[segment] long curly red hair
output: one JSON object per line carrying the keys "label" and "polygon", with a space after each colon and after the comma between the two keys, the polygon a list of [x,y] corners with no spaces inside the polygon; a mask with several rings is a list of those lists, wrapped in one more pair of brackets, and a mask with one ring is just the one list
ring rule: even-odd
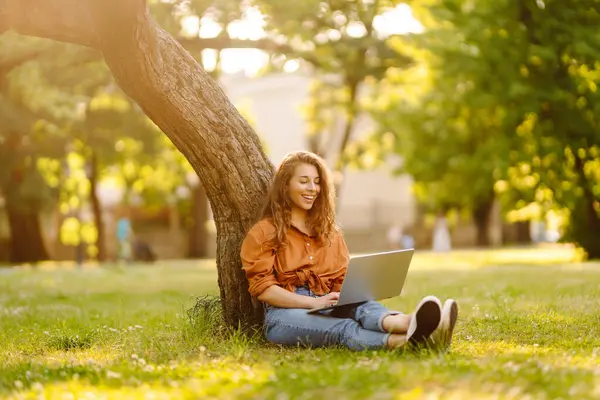
{"label": "long curly red hair", "polygon": [[271,218],[276,228],[275,235],[271,240],[274,247],[278,248],[287,243],[287,232],[291,225],[291,202],[288,192],[288,186],[297,166],[303,164],[308,164],[316,167],[320,180],[320,193],[316,198],[312,208],[308,211],[307,226],[314,230],[319,241],[323,243],[331,239],[332,235],[339,230],[335,220],[335,192],[330,173],[323,159],[316,154],[306,151],[297,151],[288,154],[282,161],[277,170],[262,212],[261,219]]}

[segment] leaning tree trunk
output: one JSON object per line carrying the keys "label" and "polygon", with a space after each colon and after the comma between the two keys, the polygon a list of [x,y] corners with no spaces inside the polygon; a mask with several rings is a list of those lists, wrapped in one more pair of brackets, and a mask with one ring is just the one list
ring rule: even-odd
{"label": "leaning tree trunk", "polygon": [[90,190],[90,200],[91,202],[95,225],[97,232],[96,246],[97,250],[97,260],[100,262],[106,261],[106,244],[105,227],[102,215],[102,209],[98,193],[98,162],[97,155],[93,150],[90,159],[90,172],[89,176]]}
{"label": "leaning tree trunk", "polygon": [[42,234],[39,216],[39,211],[31,208],[25,208],[20,204],[16,204],[9,194],[6,203],[6,211],[8,218],[10,233],[9,249],[10,255],[10,261],[13,263],[35,263],[41,261],[49,260],[49,255],[45,246]]}
{"label": "leaning tree trunk", "polygon": [[273,169],[262,148],[258,136],[231,103],[218,85],[177,41],[157,25],[150,15],[144,0],[0,0],[0,33],[7,29],[13,29],[20,33],[85,45],[101,51],[118,84],[164,132],[188,160],[198,174],[212,206],[217,230],[217,259],[218,279],[226,323],[233,325],[250,326],[262,322],[261,307],[249,297],[247,282],[242,270],[239,252],[244,234],[253,223],[273,175]]}

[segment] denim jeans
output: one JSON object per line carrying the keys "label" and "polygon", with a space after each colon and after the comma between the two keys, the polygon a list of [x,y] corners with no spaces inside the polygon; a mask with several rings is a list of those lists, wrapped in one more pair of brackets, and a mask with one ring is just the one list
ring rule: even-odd
{"label": "denim jeans", "polygon": [[[283,345],[298,345],[306,347],[320,347],[341,345],[353,350],[364,350],[385,348],[390,334],[383,331],[382,320],[389,315],[399,314],[399,312],[389,310],[376,301],[369,301],[356,305],[343,307],[315,314],[308,314],[306,309],[291,309],[281,308],[265,305],[265,334],[268,341]],[[318,297],[306,287],[300,287],[295,290],[296,294],[307,296]]]}

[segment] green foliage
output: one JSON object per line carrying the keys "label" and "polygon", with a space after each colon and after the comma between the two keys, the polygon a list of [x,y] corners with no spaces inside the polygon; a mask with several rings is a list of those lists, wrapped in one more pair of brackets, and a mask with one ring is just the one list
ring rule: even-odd
{"label": "green foliage", "polygon": [[[423,2],[414,10],[425,26],[425,33],[407,39],[425,67],[430,84],[414,98],[394,95],[380,109],[385,110],[380,117],[386,127],[398,136],[398,151],[406,160],[405,169],[427,188],[423,193],[439,202],[471,207],[481,196],[495,186],[507,209],[535,210],[538,214],[520,213],[518,218],[541,218],[548,210],[574,207],[576,203],[586,209],[592,206],[598,209],[598,178],[593,166],[598,164],[597,148],[600,141],[597,85],[600,78],[600,38],[594,33],[600,18],[596,1],[486,1],[475,4],[466,0],[447,0],[439,2]],[[570,237],[580,244],[583,236]],[[540,208],[528,207],[533,202],[541,204]]]}
{"label": "green foliage", "polygon": [[299,3],[283,2],[275,0],[262,0],[257,3],[265,15],[267,25],[265,29],[273,35],[278,35],[290,47],[285,52],[287,59],[300,58],[306,61],[321,73],[343,73],[345,80],[352,83],[362,83],[366,77],[381,78],[389,68],[404,66],[411,61],[391,48],[384,32],[378,32],[374,26],[375,18],[394,9],[401,1],[333,1],[309,0]]}
{"label": "green foliage", "polygon": [[191,168],[185,159],[136,105],[119,90],[100,55],[88,49],[13,35],[2,35],[0,39],[3,45],[12,46],[15,56],[0,59],[0,63],[15,66],[3,77],[0,93],[0,115],[8,123],[0,125],[0,154],[2,161],[0,172],[0,192],[10,204],[15,204],[23,210],[39,212],[44,206],[57,205],[66,217],[60,232],[61,241],[68,245],[76,245],[83,240],[92,244],[97,238],[97,232],[92,221],[82,217],[89,204],[91,171],[95,170],[97,182],[113,182],[125,188],[126,202],[133,196],[155,206],[163,206],[172,200],[173,194]]}
{"label": "green foliage", "polygon": [[375,22],[378,17],[395,9],[401,2],[397,1],[324,1],[316,0],[304,1],[300,4],[270,0],[256,2],[265,16],[266,32],[286,45],[280,50],[282,58],[275,56],[272,61],[274,68],[281,67],[289,60],[301,59],[313,69],[317,81],[311,90],[309,101],[304,110],[308,125],[307,139],[311,150],[327,157],[333,154],[336,164],[336,169],[342,171],[347,164],[363,167],[374,167],[376,163],[370,151],[370,143],[351,138],[358,116],[363,112],[361,90],[376,85],[390,69],[404,69],[413,61],[400,50],[392,47],[394,36],[377,29]]}
{"label": "green foliage", "polygon": [[0,190],[9,204],[13,204],[23,212],[38,211],[55,197],[44,181],[38,167],[39,162],[46,157],[54,157],[60,154],[65,143],[65,133],[57,127],[56,122],[62,118],[68,118],[71,99],[48,85],[44,78],[44,66],[52,63],[51,52],[54,56],[66,47],[52,44],[35,39],[24,40],[22,44],[15,35],[2,35],[0,39],[1,46],[12,47],[14,52],[10,58],[3,60],[8,67],[0,77],[0,118],[4,119],[0,131],[0,156],[2,160],[2,167],[0,171]]}

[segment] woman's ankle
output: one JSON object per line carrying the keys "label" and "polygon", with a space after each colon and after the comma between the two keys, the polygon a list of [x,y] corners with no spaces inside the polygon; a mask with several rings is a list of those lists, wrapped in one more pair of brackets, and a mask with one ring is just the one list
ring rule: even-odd
{"label": "woman's ankle", "polygon": [[407,332],[411,319],[411,315],[401,314],[387,315],[382,321],[382,326],[385,332],[388,332],[394,334],[403,334]]}
{"label": "woman's ankle", "polygon": [[397,334],[393,333],[388,336],[387,342],[386,344],[388,349],[395,349],[403,347],[407,342],[406,335],[402,334]]}

